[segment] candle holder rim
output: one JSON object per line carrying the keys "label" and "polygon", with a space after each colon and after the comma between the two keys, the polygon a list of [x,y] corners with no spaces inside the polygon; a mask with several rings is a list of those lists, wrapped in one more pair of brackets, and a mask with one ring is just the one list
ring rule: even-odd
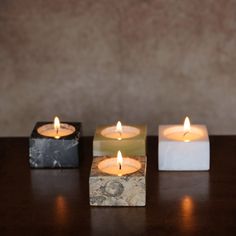
{"label": "candle holder rim", "polygon": [[38,132],[38,128],[44,125],[50,124],[54,124],[53,123],[52,121],[37,121],[32,131],[30,138],[37,138],[48,139],[63,140],[61,139],[68,140],[66,139],[70,140],[76,134],[79,138],[81,134],[81,130],[82,124],[81,122],[61,121],[61,124],[67,124],[73,126],[75,129],[75,131],[69,135],[60,137],[59,139],[55,139],[55,138],[42,135],[39,133]]}
{"label": "candle holder rim", "polygon": [[98,165],[100,162],[105,160],[106,159],[113,158],[115,157],[107,156],[94,156],[93,159],[91,168],[90,173],[90,177],[94,177],[105,176],[117,178],[124,178],[127,176],[140,176],[140,177],[146,174],[147,158],[147,156],[134,156],[128,157],[140,162],[141,166],[141,167],[138,171],[128,174],[121,176],[113,175],[102,172],[98,167]]}

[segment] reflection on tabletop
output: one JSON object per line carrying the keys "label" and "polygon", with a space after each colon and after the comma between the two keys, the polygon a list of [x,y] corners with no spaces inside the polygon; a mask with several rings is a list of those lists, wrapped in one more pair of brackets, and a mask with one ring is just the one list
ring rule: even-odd
{"label": "reflection on tabletop", "polygon": [[205,205],[209,198],[209,172],[160,172],[158,177],[159,185],[159,197],[162,202],[167,202],[171,211],[177,211],[179,224],[178,224],[183,232],[193,231],[196,225],[198,225],[202,219],[198,219],[198,213],[197,215],[198,207]]}

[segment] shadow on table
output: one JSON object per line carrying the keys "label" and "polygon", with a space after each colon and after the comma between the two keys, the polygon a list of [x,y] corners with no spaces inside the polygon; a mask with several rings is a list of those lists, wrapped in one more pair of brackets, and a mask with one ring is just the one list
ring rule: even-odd
{"label": "shadow on table", "polygon": [[76,169],[65,169],[61,170],[57,169],[39,169],[35,170],[31,170],[31,180],[32,194],[34,205],[31,207],[34,207],[37,213],[34,217],[42,228],[51,225],[50,230],[56,233],[62,230],[69,229],[71,225],[75,225],[76,220],[76,216],[78,212],[80,202],[79,195],[80,190],[79,171]]}
{"label": "shadow on table", "polygon": [[42,199],[45,198],[55,197],[59,195],[68,196],[72,196],[79,192],[79,184],[80,186],[79,177],[79,171],[76,169],[64,169],[62,170],[58,169],[39,169],[35,170],[31,170],[31,180],[32,190],[34,198]]}
{"label": "shadow on table", "polygon": [[91,207],[90,209],[91,217],[91,221],[90,226],[91,224],[92,235],[145,235],[146,213],[146,209],[143,207]]}

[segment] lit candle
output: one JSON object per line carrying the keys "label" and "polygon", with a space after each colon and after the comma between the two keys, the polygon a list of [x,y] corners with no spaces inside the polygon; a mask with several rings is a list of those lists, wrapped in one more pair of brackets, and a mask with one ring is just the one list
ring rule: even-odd
{"label": "lit candle", "polygon": [[54,119],[54,130],[56,131],[57,137],[59,132],[60,126],[60,121],[58,117],[56,116]]}
{"label": "lit candle", "polygon": [[123,159],[121,151],[118,151],[117,156],[117,161],[119,168],[120,171],[122,166],[123,160]]}
{"label": "lit candle", "polygon": [[136,136],[140,134],[140,130],[137,128],[132,126],[122,125],[120,121],[118,121],[116,125],[117,126],[111,126],[104,128],[101,132],[102,136],[113,139],[115,139],[119,140],[131,138]]}
{"label": "lit candle", "polygon": [[98,169],[103,172],[108,174],[113,175],[121,176],[133,173],[137,171],[141,168],[141,163],[138,161],[129,157],[122,157],[122,155],[121,151],[118,151],[117,156],[118,157],[114,157],[108,158],[102,161],[98,164]]}
{"label": "lit candle", "polygon": [[179,141],[183,141],[188,142],[201,139],[204,134],[204,133],[201,127],[195,125],[191,126],[190,121],[188,117],[186,117],[183,126],[179,125],[172,126],[168,128],[164,131],[164,136],[165,136],[169,139]]}
{"label": "lit candle", "polygon": [[186,117],[183,125],[159,125],[159,154],[158,158],[159,170],[209,170],[210,157],[209,140],[208,133],[207,129],[205,125],[191,125],[188,117]]}
{"label": "lit candle", "polygon": [[115,130],[119,135],[120,136],[116,139],[121,140],[122,138],[122,131],[123,133],[122,125],[120,121],[118,121],[116,126],[116,130]]}
{"label": "lit candle", "polygon": [[68,136],[75,132],[75,127],[71,125],[64,123],[60,123],[60,121],[58,117],[55,117],[54,119],[54,123],[51,123],[40,126],[37,130],[38,133],[43,136],[50,137],[57,139],[61,138],[62,137]]}

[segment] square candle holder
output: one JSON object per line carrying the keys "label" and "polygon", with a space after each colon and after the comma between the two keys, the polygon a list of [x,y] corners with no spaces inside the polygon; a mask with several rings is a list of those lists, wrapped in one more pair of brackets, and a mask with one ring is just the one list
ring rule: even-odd
{"label": "square candle holder", "polygon": [[[164,171],[205,171],[209,170],[210,166],[210,154],[209,139],[207,129],[205,125],[194,125],[192,128],[199,132],[199,138],[191,141],[187,140],[187,141],[174,140],[170,138],[166,135],[166,131],[167,131],[174,127],[173,125],[159,125],[159,149],[158,162],[159,170]],[[180,126],[174,126],[178,128]]]}
{"label": "square candle holder", "polygon": [[134,130],[138,132],[135,136],[128,138],[123,138],[120,140],[116,138],[105,137],[105,133],[107,129],[109,133],[109,129],[113,126],[100,126],[96,128],[96,130],[93,142],[93,156],[114,156],[117,154],[117,150],[120,150],[124,155],[129,156],[146,156],[146,143],[147,129],[146,125],[137,125],[133,126],[124,126]]}
{"label": "square candle holder", "polygon": [[73,126],[75,130],[72,134],[58,138],[43,136],[38,131],[39,128],[50,123],[51,122],[37,122],[33,130],[29,140],[29,162],[31,168],[75,168],[79,166],[79,142],[81,126],[81,122],[65,122],[64,124],[68,125]]}
{"label": "square candle holder", "polygon": [[[113,175],[103,172],[99,167],[99,163],[105,160],[108,160],[112,157],[95,157],[94,156],[89,179],[89,183],[90,205],[93,206],[146,206],[146,156],[138,156],[133,158],[132,156],[130,165],[132,165],[132,161],[140,163],[140,168],[135,172],[129,174],[125,174],[121,176],[117,175]],[[106,163],[104,166],[106,167]]]}

